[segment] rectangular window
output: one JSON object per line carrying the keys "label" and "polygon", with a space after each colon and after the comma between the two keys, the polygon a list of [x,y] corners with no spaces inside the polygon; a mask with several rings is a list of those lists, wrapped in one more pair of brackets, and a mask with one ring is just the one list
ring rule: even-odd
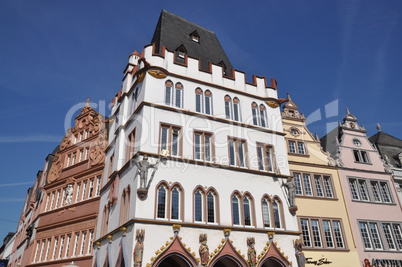
{"label": "rectangular window", "polygon": [[364,245],[365,248],[368,249],[372,249],[372,245],[371,240],[369,235],[368,226],[366,222],[360,222],[359,225],[360,230]]}
{"label": "rectangular window", "polygon": [[69,256],[69,254],[71,242],[71,234],[68,234],[67,236],[66,247],[65,256],[63,257],[68,258]]}
{"label": "rectangular window", "polygon": [[76,162],[77,153],[75,152],[72,154],[71,165],[74,165]]}
{"label": "rectangular window", "polygon": [[71,159],[71,155],[69,155],[68,154],[67,159],[66,167],[69,167],[70,165]]}
{"label": "rectangular window", "polygon": [[212,138],[212,134],[203,132],[195,132],[194,137],[194,146],[195,159],[199,160],[210,161],[212,160],[212,143],[211,145]]}
{"label": "rectangular window", "polygon": [[401,226],[398,224],[392,224],[392,227],[396,242],[398,250],[402,250],[402,235]]}
{"label": "rectangular window", "polygon": [[93,239],[94,235],[94,230],[90,230],[89,241],[88,243],[87,254],[91,254],[92,252]]}
{"label": "rectangular window", "polygon": [[358,180],[358,186],[361,199],[361,200],[365,201],[369,201],[369,197],[368,195],[366,181],[364,180]]}
{"label": "rectangular window", "polygon": [[60,192],[61,194],[60,190],[57,190],[57,196],[55,206],[55,208],[58,208],[59,206],[60,196]]}
{"label": "rectangular window", "polygon": [[170,155],[175,156],[180,156],[181,154],[181,128],[176,126],[168,125],[161,125],[161,134],[160,145],[161,149],[164,149],[170,151]]}
{"label": "rectangular window", "polygon": [[326,196],[329,198],[333,198],[334,197],[333,193],[331,180],[329,176],[324,176],[324,184]]}
{"label": "rectangular window", "polygon": [[382,250],[383,248],[381,239],[379,233],[377,223],[374,223],[370,222],[369,225],[370,233],[373,241],[374,247],[375,249]]}
{"label": "rectangular window", "polygon": [[304,142],[288,140],[288,145],[289,153],[300,154],[306,155],[306,151],[305,147]]}
{"label": "rectangular window", "polygon": [[345,248],[345,244],[344,243],[342,231],[340,221],[339,221],[333,220],[335,221],[332,221],[333,228],[336,241],[336,244],[337,248]]}
{"label": "rectangular window", "polygon": [[91,178],[90,181],[90,185],[89,189],[88,198],[91,198],[93,196],[94,186],[94,178]]}
{"label": "rectangular window", "polygon": [[40,245],[40,241],[37,241],[36,249],[35,250],[35,254],[33,262],[37,262],[38,258],[38,256]]}
{"label": "rectangular window", "polygon": [[310,176],[309,174],[303,174],[303,180],[304,184],[305,194],[311,196],[313,195],[312,190]]}
{"label": "rectangular window", "polygon": [[298,173],[294,173],[293,175],[294,179],[294,183],[296,190],[296,194],[301,195],[303,195],[302,180],[301,182],[300,174]]}
{"label": "rectangular window", "polygon": [[[304,244],[306,247],[322,249],[345,249],[345,245],[340,220],[308,218],[300,218],[300,225]],[[322,235],[326,239],[322,240]]]}
{"label": "rectangular window", "polygon": [[84,150],[82,150],[84,149],[80,150],[79,157],[79,161],[80,163],[83,159],[84,155]]}
{"label": "rectangular window", "polygon": [[229,161],[231,166],[244,167],[246,167],[246,155],[247,153],[246,142],[243,140],[235,138],[229,138],[228,143],[229,141]]}
{"label": "rectangular window", "polygon": [[257,144],[257,153],[259,165],[259,170],[265,170],[269,172],[273,172],[274,169],[273,164],[273,146],[269,145],[261,144]]}
{"label": "rectangular window", "polygon": [[323,197],[324,195],[323,191],[322,184],[321,176],[319,175],[315,175],[314,178],[315,183],[316,195],[319,197]]}
{"label": "rectangular window", "polygon": [[323,220],[323,226],[324,234],[327,248],[334,248],[334,245],[332,233],[330,221],[326,220]]}
{"label": "rectangular window", "polygon": [[64,249],[65,236],[62,236],[61,239],[60,243],[60,247],[58,255],[58,259],[62,258],[63,253]]}
{"label": "rectangular window", "polygon": [[391,227],[390,223],[382,223],[383,230],[387,243],[389,249],[392,250],[396,250],[396,248],[394,238],[392,234]]}
{"label": "rectangular window", "polygon": [[86,148],[85,149],[85,155],[84,159],[87,160],[89,157],[89,147],[88,147]]}
{"label": "rectangular window", "polygon": [[[392,203],[392,199],[389,190],[388,183],[386,182],[373,181],[369,179],[363,179],[349,178],[349,183],[351,191],[352,199],[354,200],[367,201],[385,203]],[[372,194],[368,193],[370,189]]]}
{"label": "rectangular window", "polygon": [[358,200],[360,199],[359,196],[357,189],[357,181],[354,179],[349,179],[349,184],[351,191],[352,199],[354,200]]}
{"label": "rectangular window", "polygon": [[75,198],[75,202],[78,202],[79,201],[79,197],[81,188],[81,183],[78,183],[77,186],[76,194]]}
{"label": "rectangular window", "polygon": [[56,258],[56,255],[58,247],[58,239],[60,238],[56,237],[55,236],[53,250],[52,254],[52,258],[51,258],[52,260]]}
{"label": "rectangular window", "polygon": [[85,245],[86,241],[87,231],[84,231],[82,235],[81,244],[81,246],[80,255],[84,255],[85,251]]}
{"label": "rectangular window", "polygon": [[83,183],[83,188],[82,193],[81,200],[84,200],[86,195],[87,184],[87,180],[86,179]]}
{"label": "rectangular window", "polygon": [[379,185],[377,181],[373,181],[369,184],[371,184],[371,188],[374,198],[375,201],[378,202],[382,202],[382,200],[380,194]]}
{"label": "rectangular window", "polygon": [[370,162],[368,156],[367,152],[365,151],[357,150],[353,150],[354,158],[355,158],[355,162],[364,163],[368,163]]}
{"label": "rectangular window", "polygon": [[89,130],[86,130],[85,133],[85,138],[86,140],[89,136]]}
{"label": "rectangular window", "polygon": [[49,210],[50,197],[50,193],[48,193],[46,197],[46,200],[45,211]]}
{"label": "rectangular window", "polygon": [[312,219],[311,222],[312,233],[313,237],[314,245],[316,247],[322,247],[320,231],[318,220]]}
{"label": "rectangular window", "polygon": [[96,188],[97,186],[96,192],[96,196],[99,196],[100,195],[101,183],[101,177],[100,174],[97,178],[97,184]]}
{"label": "rectangular window", "polygon": [[384,202],[387,203],[391,203],[391,199],[390,194],[388,188],[388,186],[386,182],[380,182],[380,186],[381,194],[382,197]]}
{"label": "rectangular window", "polygon": [[310,235],[309,221],[306,219],[302,219],[300,220],[302,233],[304,246],[308,247],[312,247]]}
{"label": "rectangular window", "polygon": [[75,234],[75,240],[74,245],[73,256],[77,256],[78,249],[78,245],[80,234],[81,233],[77,232]]}
{"label": "rectangular window", "polygon": [[202,111],[202,92],[194,94],[196,95],[196,112],[197,112],[201,113]]}

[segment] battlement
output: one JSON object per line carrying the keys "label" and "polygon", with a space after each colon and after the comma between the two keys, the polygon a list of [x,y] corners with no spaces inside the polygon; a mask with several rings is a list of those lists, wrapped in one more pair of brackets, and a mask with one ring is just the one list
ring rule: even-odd
{"label": "battlement", "polygon": [[[170,73],[186,77],[204,82],[245,92],[263,97],[278,97],[276,92],[269,93],[269,91],[277,91],[277,82],[273,78],[269,81],[264,77],[253,75],[251,83],[246,80],[246,73],[244,72],[232,69],[230,73],[225,73],[224,65],[209,63],[209,70],[205,70],[201,69],[201,63],[199,59],[190,57],[186,54],[179,55],[177,51],[170,51],[164,47],[161,48],[161,53],[159,54],[155,52],[155,44],[151,44],[146,46],[141,54],[151,66],[158,66],[164,68]],[[138,69],[145,67],[142,62]]]}

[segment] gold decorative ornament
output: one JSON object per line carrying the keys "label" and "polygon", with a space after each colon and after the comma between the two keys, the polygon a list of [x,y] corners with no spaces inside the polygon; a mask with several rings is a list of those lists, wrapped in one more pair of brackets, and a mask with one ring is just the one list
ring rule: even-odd
{"label": "gold decorative ornament", "polygon": [[162,79],[166,77],[167,75],[166,73],[160,70],[156,69],[151,69],[153,70],[148,70],[148,73],[153,77],[154,77],[158,79]]}
{"label": "gold decorative ornament", "polygon": [[268,100],[270,101],[266,101],[266,103],[269,107],[274,108],[275,108],[279,107],[279,103],[278,102],[273,100]]}

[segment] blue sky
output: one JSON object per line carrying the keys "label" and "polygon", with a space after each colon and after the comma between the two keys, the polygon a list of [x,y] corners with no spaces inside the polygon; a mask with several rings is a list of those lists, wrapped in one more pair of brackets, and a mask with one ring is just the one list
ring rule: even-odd
{"label": "blue sky", "polygon": [[398,0],[292,1],[270,1],[235,0],[229,1],[147,1],[86,1],[63,1],[47,0],[23,1],[1,0],[0,5],[0,83],[2,124],[0,134],[1,167],[0,182],[0,240],[10,231],[15,231],[27,189],[32,185],[38,171],[42,169],[47,155],[59,144],[65,132],[65,125],[71,124],[71,111],[78,111],[76,107],[90,97],[93,104],[108,103],[121,87],[122,72],[129,56],[134,50],[140,51],[151,40],[161,9],[165,9],[215,32],[235,69],[245,71],[250,78],[253,74],[277,79],[279,96],[285,99],[287,91],[310,120],[309,129],[321,137],[345,116],[346,106],[364,124],[370,136],[376,133],[375,123],[380,122],[384,131],[402,139],[400,113],[402,70],[402,2]]}

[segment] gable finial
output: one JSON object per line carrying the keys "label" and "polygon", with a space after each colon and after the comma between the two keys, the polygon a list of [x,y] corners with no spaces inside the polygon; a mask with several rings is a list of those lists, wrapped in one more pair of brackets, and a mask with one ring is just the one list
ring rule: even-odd
{"label": "gable finial", "polygon": [[348,107],[346,107],[346,111],[347,115],[350,115],[350,111],[349,111]]}
{"label": "gable finial", "polygon": [[378,123],[377,122],[377,127],[376,127],[378,131],[378,132],[382,132],[382,128],[380,124]]}
{"label": "gable finial", "polygon": [[89,103],[90,99],[91,98],[87,97],[85,105],[85,107],[89,107]]}

